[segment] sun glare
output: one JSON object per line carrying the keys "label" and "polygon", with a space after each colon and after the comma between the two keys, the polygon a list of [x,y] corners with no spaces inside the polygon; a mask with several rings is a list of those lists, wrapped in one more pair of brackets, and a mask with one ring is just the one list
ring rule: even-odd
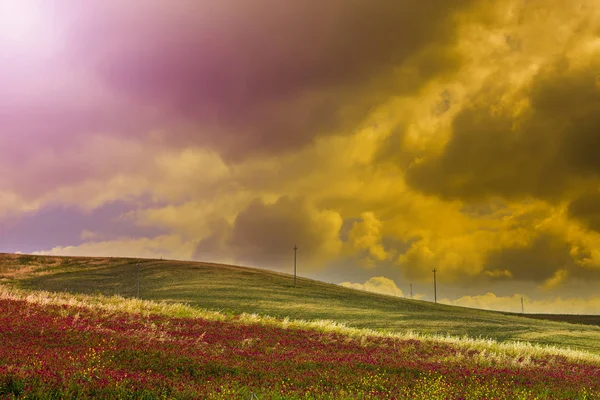
{"label": "sun glare", "polygon": [[49,22],[45,17],[42,8],[43,2],[38,0],[0,0],[0,45],[4,48],[19,48],[23,50],[34,47],[43,46],[50,39]]}

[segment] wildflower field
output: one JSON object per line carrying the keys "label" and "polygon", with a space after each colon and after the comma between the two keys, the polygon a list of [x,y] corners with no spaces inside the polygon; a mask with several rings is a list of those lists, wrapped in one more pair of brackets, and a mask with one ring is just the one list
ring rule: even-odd
{"label": "wildflower field", "polygon": [[0,292],[0,399],[20,398],[51,399],[73,398],[192,399],[200,398],[245,399],[375,398],[400,399],[600,399],[600,357],[591,353],[538,346],[404,334],[395,334],[352,328],[326,321],[307,322],[276,319],[247,314],[231,315],[184,306],[112,297],[89,296],[20,291],[4,288]]}
{"label": "wildflower field", "polygon": [[[524,318],[520,315],[452,306],[355,290],[298,276],[297,287],[293,287],[293,276],[266,270],[227,265],[185,261],[115,258],[39,256],[12,254],[0,254],[0,284],[14,288],[78,294],[133,297],[160,302],[183,303],[205,309],[218,310],[231,314],[253,313],[297,320],[331,320],[357,328],[378,329],[394,332],[405,332],[409,330],[430,335],[446,335],[490,338],[500,342],[525,342],[571,348],[600,354],[600,321],[597,316],[587,316],[597,325],[566,324],[557,320],[553,321]],[[138,276],[140,280],[140,291],[138,296]]]}

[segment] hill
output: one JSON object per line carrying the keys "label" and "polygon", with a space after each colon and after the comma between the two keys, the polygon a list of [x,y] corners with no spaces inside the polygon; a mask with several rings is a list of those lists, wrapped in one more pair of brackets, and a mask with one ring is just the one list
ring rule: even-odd
{"label": "hill", "polygon": [[[600,327],[526,318],[517,315],[437,304],[358,291],[300,277],[295,288],[291,276],[264,270],[207,263],[159,260],[140,260],[140,295],[142,299],[181,303],[231,314],[254,313],[276,317],[308,320],[323,319],[342,322],[351,327],[377,329],[390,332],[414,331],[419,333],[490,338],[499,341],[525,341],[544,345],[565,346],[600,354]],[[20,288],[88,294],[119,295],[126,297],[137,297],[138,268],[136,259],[115,258],[54,257],[0,254],[0,283]]]}
{"label": "hill", "polygon": [[524,317],[533,319],[554,321],[561,322],[566,322],[572,324],[578,324],[600,326],[600,315],[590,315],[568,314],[522,314]]}
{"label": "hill", "polygon": [[519,344],[500,344],[488,341],[419,336],[405,333],[387,334],[370,330],[350,328],[326,321],[313,322],[282,320],[247,314],[231,316],[178,304],[170,304],[118,297],[92,296],[16,290],[0,286],[0,398],[155,399],[432,399],[470,399],[493,398],[498,400],[529,399],[597,399],[600,392],[600,356],[584,352]]}

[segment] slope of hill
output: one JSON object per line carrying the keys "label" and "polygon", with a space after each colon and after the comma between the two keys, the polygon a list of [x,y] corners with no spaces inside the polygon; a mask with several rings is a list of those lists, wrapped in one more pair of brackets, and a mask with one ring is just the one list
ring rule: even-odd
{"label": "slope of hill", "polygon": [[596,399],[600,389],[600,356],[590,353],[518,344],[503,344],[474,340],[456,340],[407,334],[384,334],[373,331],[348,328],[333,323],[280,320],[245,314],[230,316],[177,304],[167,304],[119,297],[89,296],[7,289],[0,286],[0,398],[29,398],[228,399],[232,398],[285,399],[471,399],[492,398],[502,400],[542,398],[565,399]]}
{"label": "slope of hill", "polygon": [[491,398],[500,400],[529,399],[598,399],[600,392],[600,356],[591,353],[519,344],[501,344],[489,341],[420,336],[411,334],[391,334],[345,327],[326,321],[313,322],[282,320],[246,314],[232,316],[177,304],[169,304],[117,297],[92,296],[8,289],[0,285],[0,398],[155,399],[398,399],[474,399]]}
{"label": "slope of hill", "polygon": [[[561,322],[566,322],[572,324],[578,324],[587,325],[600,326],[600,315],[589,315],[567,314],[522,314],[524,317],[533,319],[554,321]],[[507,315],[515,315],[517,314],[511,313],[507,313]]]}
{"label": "slope of hill", "polygon": [[[516,315],[436,304],[363,292],[299,277],[297,287],[293,287],[293,279],[288,275],[257,269],[205,263],[155,260],[140,260],[140,294],[143,299],[185,303],[194,306],[221,311],[229,314],[256,313],[282,318],[311,320],[324,319],[343,322],[353,327],[402,332],[410,330],[421,333],[491,338],[500,341],[526,341],[539,344],[563,346],[600,353],[600,327],[570,324],[552,321],[529,319]],[[0,282],[23,288],[89,294],[120,295],[126,297],[137,296],[138,268],[136,259],[47,257],[23,255],[0,255]]]}

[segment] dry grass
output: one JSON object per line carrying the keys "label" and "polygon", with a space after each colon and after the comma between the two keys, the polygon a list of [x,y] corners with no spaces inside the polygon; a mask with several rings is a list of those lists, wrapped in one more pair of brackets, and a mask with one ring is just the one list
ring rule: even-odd
{"label": "dry grass", "polygon": [[0,285],[0,299],[20,300],[42,305],[63,305],[96,309],[111,313],[125,312],[145,315],[156,314],[174,317],[227,321],[233,323],[270,325],[274,327],[286,329],[303,329],[314,330],[324,333],[333,333],[360,340],[367,345],[370,339],[383,337],[401,340],[418,340],[449,344],[460,350],[452,357],[444,361],[459,362],[470,351],[477,350],[477,362],[484,365],[513,365],[526,366],[532,358],[564,357],[572,361],[600,365],[600,355],[584,351],[554,346],[532,344],[527,342],[499,342],[489,339],[474,338],[445,335],[428,335],[411,331],[399,332],[384,332],[380,330],[350,327],[343,323],[329,320],[297,320],[286,318],[282,319],[250,313],[245,313],[235,316],[178,303],[171,303],[134,299],[127,299],[120,296],[92,296],[88,295],[21,290]]}
{"label": "dry grass", "polygon": [[[517,315],[456,307],[359,291],[299,277],[297,287],[293,286],[292,276],[263,270],[206,263],[159,260],[140,260],[141,272],[141,297],[166,307],[169,303],[174,307],[165,314],[197,315],[195,310],[229,316],[257,314],[257,318],[267,315],[281,321],[327,321],[333,326],[371,330],[380,334],[404,334],[410,331],[430,337],[472,338],[489,339],[511,346],[515,342],[529,343],[556,348],[570,348],[600,355],[600,327],[530,319]],[[118,298],[132,298],[137,296],[137,260],[120,258],[50,257],[0,254],[0,275],[9,270],[20,270],[14,276],[19,277],[4,280],[7,286],[25,289],[89,295],[103,294],[105,299]],[[145,312],[144,302],[132,299],[130,305],[137,312]],[[111,300],[104,300],[102,307],[108,307]],[[180,304],[186,304],[191,307],[181,309]]]}

